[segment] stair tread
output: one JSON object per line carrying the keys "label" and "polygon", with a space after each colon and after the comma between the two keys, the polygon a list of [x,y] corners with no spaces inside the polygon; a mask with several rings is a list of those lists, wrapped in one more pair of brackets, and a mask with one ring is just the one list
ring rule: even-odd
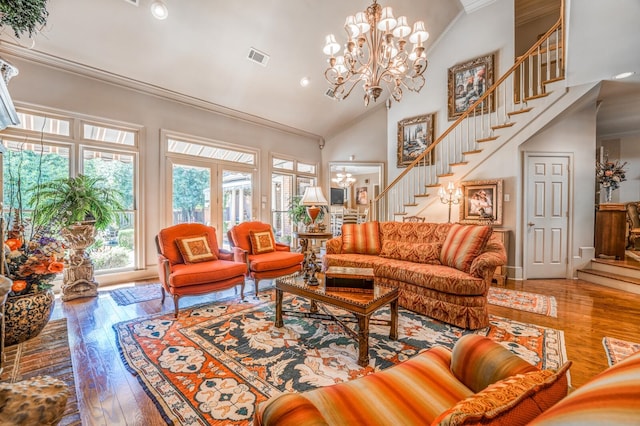
{"label": "stair tread", "polygon": [[530,97],[525,97],[525,101],[527,101],[542,98],[550,95],[553,92],[545,92],[536,95],[528,96]]}
{"label": "stair tread", "polygon": [[499,137],[497,136],[489,136],[489,137],[478,139],[475,141],[479,143],[492,141],[497,139]]}
{"label": "stair tread", "polygon": [[508,123],[499,124],[491,126],[491,129],[496,130],[504,128],[513,127],[511,126],[515,125],[515,122],[506,122]]}
{"label": "stair tread", "polygon": [[482,151],[482,149],[480,149],[476,150],[466,151],[461,154],[466,155],[481,153]]}
{"label": "stair tread", "polygon": [[578,269],[578,272],[582,272],[582,273],[594,275],[606,278],[614,279],[620,281],[640,285],[640,278],[630,277],[632,276],[623,275],[605,271],[598,270],[590,268],[585,268],[583,269]]}
{"label": "stair tread", "polygon": [[534,108],[530,107],[527,107],[529,108],[524,108],[517,110],[512,111],[507,113],[508,117],[509,116],[526,113],[532,110]]}
{"label": "stair tread", "polygon": [[424,197],[428,197],[431,195],[429,194],[415,194],[414,196],[418,198]]}

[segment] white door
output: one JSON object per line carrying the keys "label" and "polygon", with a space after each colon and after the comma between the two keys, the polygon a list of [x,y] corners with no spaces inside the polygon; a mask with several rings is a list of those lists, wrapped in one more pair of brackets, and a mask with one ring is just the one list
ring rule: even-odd
{"label": "white door", "polygon": [[565,278],[568,265],[568,219],[569,157],[565,156],[530,155],[526,160],[525,209],[525,231],[524,274],[526,279],[545,278]]}

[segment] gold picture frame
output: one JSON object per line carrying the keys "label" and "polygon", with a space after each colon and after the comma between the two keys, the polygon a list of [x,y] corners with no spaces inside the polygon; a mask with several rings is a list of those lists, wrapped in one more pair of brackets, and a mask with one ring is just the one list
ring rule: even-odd
{"label": "gold picture frame", "polygon": [[[435,113],[409,117],[398,122],[397,166],[399,168],[408,166],[428,148],[434,141]],[[431,151],[426,160],[425,165],[429,165],[434,164],[435,158],[435,152]]]}
{"label": "gold picture frame", "polygon": [[463,182],[460,185],[463,197],[460,207],[460,223],[471,224],[481,224],[502,225],[503,180],[479,180]]}
{"label": "gold picture frame", "polygon": [[[455,65],[448,70],[448,120],[454,120],[461,116],[487,89],[493,85],[494,79],[494,70],[495,54],[494,53],[476,58],[466,62]],[[489,111],[495,111],[495,97],[493,94],[488,97],[487,101],[479,104],[476,108],[475,113],[481,113]],[[483,104],[488,103],[488,106]]]}

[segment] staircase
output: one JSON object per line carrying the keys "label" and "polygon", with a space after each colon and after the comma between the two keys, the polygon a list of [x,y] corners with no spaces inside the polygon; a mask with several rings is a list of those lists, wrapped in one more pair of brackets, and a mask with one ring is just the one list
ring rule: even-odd
{"label": "staircase", "polygon": [[625,260],[620,261],[596,258],[592,259],[589,268],[577,269],[578,279],[618,289],[637,294],[640,294],[640,262],[638,258],[634,258],[627,256]]}
{"label": "staircase", "polygon": [[390,221],[397,220],[405,215],[416,214],[436,199],[433,195],[442,184],[441,180],[460,180],[526,128],[567,93],[564,87],[564,49],[563,20],[562,15],[558,22],[523,55],[517,59],[513,66],[501,77],[387,187],[371,202],[370,213],[371,220]]}

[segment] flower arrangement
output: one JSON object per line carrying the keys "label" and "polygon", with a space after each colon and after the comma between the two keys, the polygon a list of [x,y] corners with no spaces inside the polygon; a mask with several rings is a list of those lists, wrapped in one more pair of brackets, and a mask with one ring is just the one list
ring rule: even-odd
{"label": "flower arrangement", "polygon": [[605,156],[605,161],[596,163],[596,173],[599,183],[604,187],[613,190],[618,189],[620,185],[620,182],[626,181],[626,177],[624,168],[628,162],[620,163],[619,161],[613,162],[609,162]]}
{"label": "flower arrangement", "polygon": [[43,291],[52,287],[52,282],[56,275],[64,270],[63,260],[65,248],[64,244],[58,240],[45,228],[39,228],[32,237],[25,240],[24,235],[24,227],[19,220],[19,214],[16,212],[16,221],[8,232],[8,237],[4,243],[6,256],[7,275],[14,281],[9,295],[19,295]]}

